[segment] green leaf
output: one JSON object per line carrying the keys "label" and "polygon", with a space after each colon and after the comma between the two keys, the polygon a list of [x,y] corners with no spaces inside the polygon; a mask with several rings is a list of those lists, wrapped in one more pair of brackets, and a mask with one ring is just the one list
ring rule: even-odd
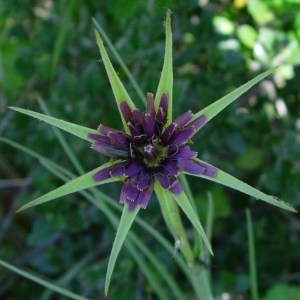
{"label": "green leaf", "polygon": [[118,177],[109,178],[105,180],[98,182],[93,179],[93,175],[97,172],[106,167],[108,167],[114,163],[110,162],[97,168],[71,181],[56,189],[51,191],[44,195],[34,200],[33,200],[19,208],[17,212],[24,210],[30,207],[36,206],[55,199],[81,190],[111,182],[122,180],[122,176]]}
{"label": "green leaf", "polygon": [[[203,175],[192,175],[194,176],[201,177],[218,183],[232,188],[253,197],[257,199],[257,200],[261,200],[273,205],[292,212],[297,212],[291,205],[281,200],[278,200],[276,197],[268,195],[256,189],[227,173],[219,169],[217,169],[217,174],[215,178]],[[207,163],[200,160],[197,161],[201,162],[207,164]]]}
{"label": "green leaf", "polygon": [[131,109],[135,109],[135,106],[118,76],[112,64],[106,51],[102,40],[98,32],[96,30],[95,32],[97,45],[98,45],[103,62],[113,91],[118,107],[120,114],[124,127],[127,132],[129,131],[126,122],[121,113],[119,104],[125,101],[129,105]]}
{"label": "green leaf", "polygon": [[59,286],[47,281],[40,278],[23,270],[12,265],[0,259],[0,265],[28,279],[53,291],[70,298],[72,299],[79,300],[89,300],[89,299],[76,294],[65,289]]}
{"label": "green leaf", "polygon": [[88,138],[88,134],[93,133],[98,133],[98,131],[96,130],[85,127],[72,123],[55,118],[47,115],[28,110],[20,108],[15,107],[11,107],[9,108],[13,110],[30,116],[38,119],[52,125],[57,127],[78,137],[88,141],[92,141]]}
{"label": "green leaf", "polygon": [[177,195],[172,194],[177,203],[181,208],[195,228],[200,235],[204,243],[211,254],[213,255],[213,252],[209,241],[200,222],[200,221],[195,212],[184,191],[181,194]]}
{"label": "green leaf", "polygon": [[175,240],[175,245],[179,244],[178,247],[181,251],[185,259],[188,264],[193,265],[194,263],[194,259],[192,251],[187,238],[185,230],[182,223],[181,218],[179,211],[178,206],[174,200],[172,194],[169,190],[164,189],[156,180],[155,182],[154,189],[160,204],[162,213],[166,223],[170,230]]}
{"label": "green leaf", "polygon": [[261,299],[258,295],[257,274],[256,262],[255,247],[254,234],[252,222],[251,213],[249,209],[246,209],[247,226],[248,244],[248,249],[249,255],[248,253],[249,261],[250,276],[251,288],[251,299],[256,300]]}
{"label": "green leaf", "polygon": [[263,300],[280,300],[284,299],[293,300],[300,300],[300,289],[299,285],[293,285],[281,283],[276,283],[268,290],[266,294],[262,299]]}
{"label": "green leaf", "polygon": [[99,23],[93,18],[92,19],[97,29],[100,33],[104,41],[107,45],[110,51],[127,76],[132,86],[143,104],[144,106],[146,103],[146,96],[141,89],[139,85],[131,73],[121,57],[114,46],[105,32]]}
{"label": "green leaf", "polygon": [[109,259],[105,283],[105,295],[107,295],[111,278],[117,258],[125,239],[134,220],[140,208],[138,206],[132,213],[128,208],[128,204],[124,205],[123,211],[117,231],[115,239],[113,245],[111,253]]}
{"label": "green leaf", "polygon": [[173,85],[173,74],[172,51],[172,42],[171,19],[171,12],[167,10],[166,21],[166,25],[165,23],[166,28],[165,32],[166,36],[165,43],[165,49],[164,62],[162,71],[157,91],[155,97],[155,105],[156,109],[158,109],[161,97],[164,93],[168,93],[169,104],[168,109],[167,124],[172,122],[172,107],[173,99],[172,101]]}
{"label": "green leaf", "polygon": [[255,28],[248,24],[244,24],[237,27],[236,32],[239,39],[245,46],[252,50],[254,48],[257,38],[258,34]]}
{"label": "green leaf", "polygon": [[243,94],[256,84],[271,74],[277,68],[273,68],[257,76],[240,87],[236,89],[220,99],[216,101],[207,107],[200,111],[194,115],[193,120],[202,115],[206,115],[207,121],[209,121],[230,104]]}

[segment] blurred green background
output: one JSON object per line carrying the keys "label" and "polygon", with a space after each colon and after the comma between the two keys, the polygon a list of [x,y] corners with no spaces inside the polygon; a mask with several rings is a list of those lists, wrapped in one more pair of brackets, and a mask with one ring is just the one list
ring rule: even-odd
{"label": "blurred green background", "polygon": [[[113,1],[75,0],[38,1],[28,0],[5,0],[0,2],[0,135],[23,144],[44,156],[73,171],[71,164],[48,125],[8,110],[8,106],[15,106],[41,111],[36,98],[42,97],[55,117],[96,129],[100,122],[109,126],[121,128],[112,94],[95,42],[93,16],[102,26],[145,93],[156,91],[162,65],[164,50],[164,21],[166,9],[170,8],[173,12],[174,68],[174,116],[189,109],[196,112],[270,67],[280,65],[273,76],[262,82],[221,113],[198,134],[193,147],[201,158],[269,194],[278,196],[299,209],[300,205],[300,0],[231,0],[215,1],[201,0],[159,1],[123,0]],[[17,207],[59,186],[62,182],[46,171],[37,160],[1,142],[0,149],[0,257],[39,276],[53,280],[61,277],[79,260],[88,254],[93,255],[65,287],[96,300],[103,292],[103,283],[114,232],[100,212],[77,193],[15,215]],[[300,223],[299,214],[291,214],[234,191],[200,179],[188,178],[197,202],[201,220],[205,220],[208,190],[214,199],[215,213],[212,244],[215,254],[212,260],[213,291],[217,297],[226,292],[236,299],[249,299],[248,255],[245,208],[251,208],[255,232],[259,289],[265,299],[299,299],[300,291]],[[155,299],[150,286],[141,277],[141,272],[124,249],[118,261],[111,286],[111,299],[125,299],[119,295],[127,295],[127,299]],[[39,299],[44,289],[0,267],[0,299]],[[105,161],[83,141],[66,134],[67,140],[86,170],[91,170]],[[158,202],[153,199],[146,211],[141,211],[142,217],[172,241],[158,210]],[[174,268],[172,260],[146,235],[143,240],[170,269]],[[139,99],[119,65],[114,64],[132,99]],[[100,188],[118,201],[120,185],[111,184]],[[174,274],[182,286],[186,284],[184,276],[175,269]],[[143,236],[145,232],[136,228],[139,235]]]}

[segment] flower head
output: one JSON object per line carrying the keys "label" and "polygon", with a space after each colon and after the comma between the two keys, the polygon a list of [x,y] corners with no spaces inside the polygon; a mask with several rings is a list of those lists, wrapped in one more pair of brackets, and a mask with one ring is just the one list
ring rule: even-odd
{"label": "flower head", "polygon": [[89,138],[94,141],[91,148],[117,161],[111,165],[94,174],[94,181],[101,181],[114,176],[124,176],[124,185],[121,191],[120,200],[121,203],[127,203],[130,210],[134,210],[137,205],[143,208],[146,208],[154,188],[154,181],[157,180],[164,189],[167,189],[174,194],[180,194],[182,191],[182,187],[177,177],[181,171],[191,174],[197,175],[201,174],[212,177],[216,176],[216,168],[196,160],[197,152],[190,150],[191,138],[206,122],[206,117],[202,115],[193,120],[193,113],[189,111],[178,117],[171,123],[167,126],[168,106],[168,96],[165,92],[161,97],[159,107],[155,110],[153,94],[148,94],[146,113],[144,114],[138,109],[131,109],[126,102],[120,102],[120,110],[129,130],[128,134],[124,132],[101,125],[98,128],[99,134],[89,134]]}

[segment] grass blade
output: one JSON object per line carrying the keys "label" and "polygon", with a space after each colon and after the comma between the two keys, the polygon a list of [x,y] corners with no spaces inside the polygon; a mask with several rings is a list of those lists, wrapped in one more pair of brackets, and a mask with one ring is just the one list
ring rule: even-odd
{"label": "grass blade", "polygon": [[256,259],[255,252],[255,247],[253,229],[251,214],[249,209],[246,209],[247,227],[248,243],[249,259],[249,263],[251,284],[251,299],[254,300],[258,300],[259,298],[258,294],[257,279]]}

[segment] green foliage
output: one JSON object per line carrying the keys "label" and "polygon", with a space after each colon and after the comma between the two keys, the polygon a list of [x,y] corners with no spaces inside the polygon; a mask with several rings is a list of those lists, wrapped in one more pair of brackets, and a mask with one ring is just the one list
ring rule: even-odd
{"label": "green foliage", "polygon": [[[36,98],[41,96],[51,109],[52,115],[94,129],[100,123],[117,127],[120,123],[115,114],[113,98],[96,45],[92,17],[107,31],[122,58],[145,92],[155,92],[158,82],[163,61],[164,45],[163,21],[167,6],[174,12],[173,25],[174,116],[188,109],[198,111],[270,67],[280,65],[275,74],[247,93],[204,128],[193,145],[201,157],[255,187],[284,199],[299,207],[299,164],[300,158],[299,145],[300,15],[297,1],[226,1],[158,1],[152,6],[144,1],[116,1],[116,6],[104,1],[77,1],[73,7],[71,1],[35,2],[13,0],[0,3],[0,135],[26,146],[69,170],[74,170],[49,127],[40,122],[8,111],[7,106],[15,106],[40,111]],[[79,194],[15,215],[16,208],[60,185],[60,181],[49,174],[39,162],[1,141],[0,162],[0,258],[41,277],[60,282],[62,287],[96,300],[102,294],[107,263],[115,233],[105,217]],[[213,273],[212,284],[215,297],[224,292],[249,297],[250,291],[244,209],[247,202],[251,207],[255,238],[259,294],[272,299],[281,293],[296,295],[299,279],[296,275],[299,269],[298,217],[261,203],[250,202],[248,197],[204,180],[196,179],[190,184],[201,220],[206,219],[206,195],[209,190],[215,203],[212,242],[214,256],[211,261]],[[172,242],[157,211],[158,202],[152,200],[142,218],[168,239],[169,252],[140,226],[132,226],[135,233],[175,278],[188,298],[192,297],[187,272],[182,270],[172,247]],[[136,261],[124,250],[119,259],[119,271],[110,288],[112,299],[133,298],[138,293],[144,298],[157,297],[156,291]],[[0,272],[0,298],[27,299],[32,295],[33,284],[1,267]],[[105,161],[91,151],[85,142],[66,135],[67,143],[86,170],[92,170]],[[114,57],[110,56],[133,101],[139,97]],[[104,187],[102,191],[109,195],[108,203],[118,204],[119,190]],[[174,290],[159,276],[155,286],[162,287],[162,296]],[[157,274],[152,264],[146,264],[150,277]],[[36,298],[44,294],[45,290],[34,285]],[[259,16],[261,11],[253,5],[263,5],[264,17]],[[106,197],[102,194],[96,197],[100,203]],[[285,280],[290,280],[289,285],[278,285]]]}
{"label": "green foliage", "polygon": [[294,286],[286,284],[276,284],[270,288],[267,293],[263,298],[263,300],[273,300],[288,299],[299,300],[300,298],[300,289],[298,286]]}

